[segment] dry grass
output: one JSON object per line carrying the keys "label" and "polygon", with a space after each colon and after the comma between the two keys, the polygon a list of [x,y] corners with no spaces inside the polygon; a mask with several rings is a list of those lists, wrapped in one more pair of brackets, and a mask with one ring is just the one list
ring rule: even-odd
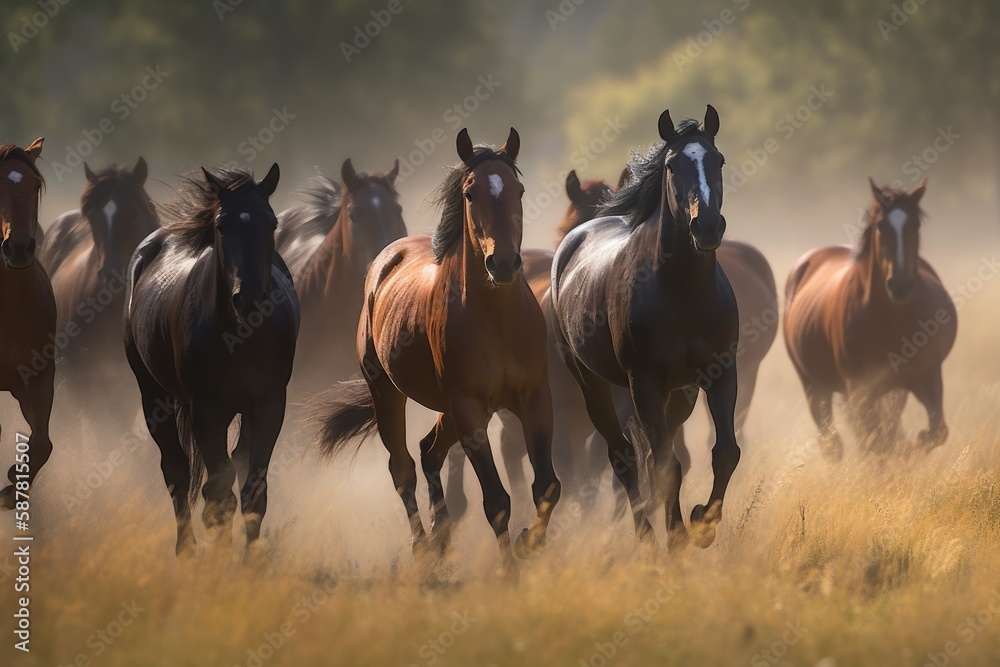
{"label": "dry grass", "polygon": [[[470,483],[470,518],[461,525],[453,554],[437,569],[415,566],[408,555],[406,519],[391,487],[380,446],[365,448],[353,466],[324,464],[290,438],[279,448],[263,548],[242,565],[209,556],[190,564],[177,563],[172,552],[173,522],[152,446],[138,447],[71,512],[65,498],[114,445],[79,442],[69,424],[61,424],[60,450],[35,491],[31,607],[34,631],[31,655],[14,654],[9,630],[12,578],[1,568],[5,626],[0,665],[196,666],[441,665],[893,665],[973,665],[1000,665],[1000,619],[988,607],[1000,611],[1000,453],[996,420],[1000,381],[1000,361],[978,354],[996,345],[993,326],[1000,285],[991,285],[960,312],[960,342],[945,368],[951,438],[946,446],[913,460],[860,458],[851,452],[840,466],[820,460],[779,340],[765,366],[743,462],[734,481],[718,541],[709,550],[672,554],[635,550],[628,526],[608,526],[609,502],[599,506],[599,517],[577,521],[568,502],[560,507],[551,546],[539,560],[525,564],[518,584],[505,583],[494,575],[495,547]],[[689,505],[705,491],[705,458],[696,454],[684,501]],[[132,601],[143,611],[108,645],[97,632],[117,634],[116,619]],[[0,566],[11,551],[11,519],[0,516]],[[942,272],[958,281],[975,266],[974,258],[958,258]],[[428,415],[414,410],[410,430],[420,433]],[[520,498],[513,522],[519,531],[528,513]],[[923,413],[909,406],[908,426],[922,426]]]}

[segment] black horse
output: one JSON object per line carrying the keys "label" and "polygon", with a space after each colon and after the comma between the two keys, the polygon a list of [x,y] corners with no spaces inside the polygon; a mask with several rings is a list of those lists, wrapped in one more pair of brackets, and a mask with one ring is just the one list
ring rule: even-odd
{"label": "black horse", "polygon": [[720,118],[710,105],[702,127],[692,119],[675,128],[667,110],[658,119],[662,142],[633,164],[634,179],[611,199],[602,216],[576,229],[565,237],[554,257],[551,292],[557,347],[584,394],[590,419],[609,445],[609,456],[614,470],[628,492],[639,536],[649,535],[652,528],[643,511],[635,450],[624,436],[612,400],[611,385],[628,386],[636,413],[636,435],[651,459],[652,500],[665,503],[670,544],[679,547],[689,537],[680,513],[681,464],[673,450],[674,435],[693,410],[698,386],[706,392],[716,431],[713,459],[714,484],[708,505],[696,505],[690,519],[697,544],[707,547],[714,539],[725,490],[741,456],[733,427],[738,383],[734,360],[738,338],[738,311],[733,291],[715,256],[727,225],[721,213],[723,156],[714,145]]}
{"label": "black horse", "polygon": [[[203,169],[204,177],[187,177],[181,186],[180,199],[165,209],[172,222],[148,237],[136,250],[130,263],[124,337],[127,357],[140,388],[147,425],[160,450],[162,472],[173,501],[178,526],[177,549],[178,555],[194,547],[190,510],[206,471],[204,520],[210,535],[230,544],[237,500],[231,490],[238,473],[248,544],[258,538],[267,502],[267,470],[273,448],[282,426],[299,322],[299,306],[289,271],[273,245],[277,220],[268,200],[278,184],[279,170],[275,163],[264,179],[256,183],[248,170],[219,170],[219,176]],[[237,414],[241,415],[240,438],[231,463],[227,447],[227,429]]]}

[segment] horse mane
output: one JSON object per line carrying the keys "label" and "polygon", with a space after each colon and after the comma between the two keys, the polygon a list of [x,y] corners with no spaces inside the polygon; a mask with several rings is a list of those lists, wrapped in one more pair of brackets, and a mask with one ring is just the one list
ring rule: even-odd
{"label": "horse mane", "polygon": [[281,246],[284,241],[293,236],[326,236],[332,229],[340,215],[346,191],[339,183],[318,171],[299,190],[297,194],[301,200],[301,203],[289,209],[279,222],[276,238],[276,245]]}
{"label": "horse mane", "polygon": [[629,161],[632,177],[625,186],[608,198],[607,202],[597,212],[596,216],[622,216],[627,218],[630,226],[633,230],[650,218],[659,206],[662,198],[661,184],[665,167],[664,162],[667,150],[677,141],[700,135],[710,139],[701,129],[698,120],[686,119],[679,123],[676,130],[677,134],[671,144],[660,142],[652,145],[645,156],[634,151]]}
{"label": "horse mane", "polygon": [[[873,200],[869,210],[865,212],[862,222],[864,226],[853,251],[852,256],[854,260],[859,260],[867,256],[873,245],[875,224],[879,214],[883,209],[882,205],[877,201]],[[892,186],[880,187],[881,194],[891,204],[884,209],[891,209],[898,197],[905,197],[910,194],[904,189]],[[922,222],[924,218],[923,211],[918,207],[917,213]]]}
{"label": "horse mane", "polygon": [[[204,175],[200,171],[190,173],[182,177],[177,192],[177,199],[163,206],[165,217],[169,222],[164,226],[168,235],[193,251],[199,251],[213,245],[215,237],[215,218],[221,201],[214,193],[206,181]],[[241,167],[217,167],[212,170],[214,175],[224,184],[227,192],[232,193],[254,182],[252,170]]]}
{"label": "horse mane", "polygon": [[[436,263],[441,263],[457,246],[464,234],[464,214],[465,208],[462,184],[469,169],[463,162],[451,167],[443,182],[433,197],[433,205],[441,207],[441,218],[432,235],[432,248]],[[474,164],[491,159],[499,159],[511,166],[518,175],[520,172],[510,157],[488,145],[477,145],[474,149]]]}
{"label": "horse mane", "polygon": [[81,196],[81,211],[89,208],[88,203],[95,200],[99,201],[105,197],[109,191],[120,185],[124,187],[126,191],[133,193],[137,196],[142,207],[155,220],[157,214],[155,205],[142,186],[136,179],[131,169],[114,163],[96,171],[92,180],[88,179]]}
{"label": "horse mane", "polygon": [[43,189],[45,186],[45,180],[31,156],[22,148],[14,144],[0,144],[0,164],[9,159],[23,161],[41,181]]}

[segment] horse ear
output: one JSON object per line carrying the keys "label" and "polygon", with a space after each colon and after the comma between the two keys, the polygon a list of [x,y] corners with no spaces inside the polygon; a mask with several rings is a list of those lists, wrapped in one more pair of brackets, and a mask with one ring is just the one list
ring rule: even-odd
{"label": "horse ear", "polygon": [[713,138],[717,135],[720,128],[720,119],[717,111],[711,104],[707,105],[707,109],[704,121],[704,132]]}
{"label": "horse ear", "polygon": [[225,193],[225,185],[221,180],[216,177],[203,166],[202,165],[201,169],[210,188],[216,197],[221,199],[223,194]]}
{"label": "horse ear", "polygon": [[617,190],[620,190],[628,184],[631,179],[631,172],[630,167],[626,166],[621,173],[617,186]]}
{"label": "horse ear", "polygon": [[33,162],[38,158],[41,153],[44,140],[44,137],[38,137],[25,151],[31,158]]}
{"label": "horse ear", "polygon": [[92,181],[96,180],[96,176],[89,166],[86,162],[84,162],[85,174],[88,181]]}
{"label": "horse ear", "polygon": [[467,128],[463,128],[456,137],[456,146],[458,154],[464,164],[469,165],[474,157],[474,147],[468,132]]}
{"label": "horse ear", "polygon": [[676,133],[673,122],[671,118],[668,110],[664,110],[661,114],[658,120],[658,129],[660,137],[663,141],[668,142],[673,139]]}
{"label": "horse ear", "polygon": [[276,191],[280,176],[280,172],[278,164],[274,163],[264,178],[260,182],[259,184],[265,192],[267,197],[269,197]]}
{"label": "horse ear", "polygon": [[868,181],[873,195],[875,200],[880,206],[885,207],[887,206],[887,201],[880,188],[876,184],[871,177],[868,177]]}
{"label": "horse ear", "polygon": [[520,146],[520,138],[518,133],[515,128],[511,127],[509,135],[501,150],[508,155],[511,159],[515,161],[519,152]]}
{"label": "horse ear", "polygon": [[350,158],[347,158],[342,165],[341,174],[342,180],[344,184],[349,190],[354,188],[357,182],[357,173]]}
{"label": "horse ear", "polygon": [[146,162],[142,156],[140,156],[133,170],[133,173],[140,185],[144,184],[148,176],[148,167]]}
{"label": "horse ear", "polygon": [[394,166],[390,172],[386,174],[386,179],[390,186],[394,186],[395,181],[399,173],[399,169],[400,167],[398,158],[394,162]]}
{"label": "horse ear", "polygon": [[570,201],[575,203],[581,201],[583,194],[580,182],[575,170],[571,170],[567,176],[565,185],[567,194]]}
{"label": "horse ear", "polygon": [[927,179],[926,177],[911,191],[911,196],[918,205],[925,192],[927,183]]}

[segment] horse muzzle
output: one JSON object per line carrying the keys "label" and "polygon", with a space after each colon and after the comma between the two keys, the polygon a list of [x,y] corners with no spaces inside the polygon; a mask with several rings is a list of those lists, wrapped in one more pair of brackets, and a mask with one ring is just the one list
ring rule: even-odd
{"label": "horse muzzle", "polygon": [[485,259],[485,267],[491,281],[495,284],[501,286],[505,286],[513,284],[519,276],[522,268],[523,262],[519,253],[515,253],[509,261],[498,260],[496,255],[492,254]]}
{"label": "horse muzzle", "polygon": [[902,303],[908,301],[912,294],[914,286],[914,280],[906,275],[902,277],[894,277],[885,281],[887,294],[892,301],[898,303]]}
{"label": "horse muzzle", "polygon": [[704,252],[712,251],[718,248],[722,241],[726,227],[726,221],[724,216],[719,215],[717,219],[711,222],[703,217],[696,217],[692,219],[690,225],[691,235],[696,248]]}
{"label": "horse muzzle", "polygon": [[32,237],[27,244],[14,244],[9,238],[4,240],[0,246],[0,250],[5,264],[9,269],[20,270],[26,269],[31,264],[36,248],[36,242]]}

